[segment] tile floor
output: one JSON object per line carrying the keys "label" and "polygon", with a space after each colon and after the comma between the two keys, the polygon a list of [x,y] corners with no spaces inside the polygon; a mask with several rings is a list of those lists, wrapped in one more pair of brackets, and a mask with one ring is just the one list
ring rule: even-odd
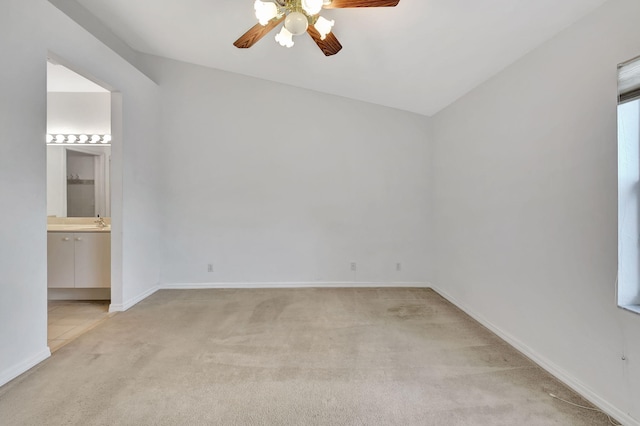
{"label": "tile floor", "polygon": [[109,301],[48,301],[48,335],[47,339],[49,348],[53,352],[60,348],[106,319],[112,315],[108,313]]}

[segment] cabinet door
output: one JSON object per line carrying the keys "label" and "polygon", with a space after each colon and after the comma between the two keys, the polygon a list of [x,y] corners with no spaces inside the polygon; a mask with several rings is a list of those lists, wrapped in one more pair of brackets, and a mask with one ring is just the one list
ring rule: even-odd
{"label": "cabinet door", "polygon": [[47,259],[48,285],[49,288],[74,288],[74,243],[73,234],[69,233],[62,233],[52,232],[47,234],[47,251],[48,255]]}
{"label": "cabinet door", "polygon": [[110,274],[111,270],[110,253],[110,233],[74,233],[75,257],[75,288],[101,288],[110,287],[111,278]]}

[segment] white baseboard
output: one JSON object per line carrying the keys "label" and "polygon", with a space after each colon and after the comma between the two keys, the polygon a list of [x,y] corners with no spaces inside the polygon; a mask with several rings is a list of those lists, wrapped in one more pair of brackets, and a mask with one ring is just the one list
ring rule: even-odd
{"label": "white baseboard", "polygon": [[391,283],[387,282],[215,282],[213,283],[168,283],[160,285],[160,289],[258,289],[281,288],[401,288],[405,287],[418,288],[430,288],[430,284],[426,282],[395,282]]}
{"label": "white baseboard", "polygon": [[30,369],[51,356],[50,348],[46,347],[45,349],[34,356],[4,371],[0,373],[0,387],[17,377]]}
{"label": "white baseboard", "polygon": [[109,307],[109,312],[123,312],[129,309],[136,304],[150,296],[160,289],[160,286],[155,286],[137,296],[121,304],[117,304],[111,303]]}
{"label": "white baseboard", "polygon": [[608,414],[626,426],[640,426],[640,422],[616,407],[601,397],[591,389],[578,380],[563,369],[516,338],[495,325],[482,316],[437,287],[432,287],[433,290],[487,328],[521,352],[542,368],[589,401],[604,412]]}

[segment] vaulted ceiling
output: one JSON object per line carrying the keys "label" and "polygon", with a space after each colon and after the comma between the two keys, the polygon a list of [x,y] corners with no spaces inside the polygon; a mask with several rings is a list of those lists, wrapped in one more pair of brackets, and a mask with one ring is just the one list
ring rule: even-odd
{"label": "vaulted ceiling", "polygon": [[277,30],[268,35],[250,49],[238,49],[231,44],[255,23],[252,0],[76,0],[100,20],[133,49],[146,53],[383,105],[426,115],[432,115],[601,5],[604,0],[402,0],[396,8],[341,9],[324,10],[321,15],[336,21],[333,31],[344,47],[337,55],[326,58],[307,35],[294,37],[295,47],[284,49],[273,40]]}

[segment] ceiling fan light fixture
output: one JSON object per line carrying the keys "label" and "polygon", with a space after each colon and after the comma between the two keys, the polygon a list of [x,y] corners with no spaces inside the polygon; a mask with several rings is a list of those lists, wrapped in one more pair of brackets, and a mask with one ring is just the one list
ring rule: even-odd
{"label": "ceiling fan light fixture", "polygon": [[271,2],[264,2],[260,0],[256,0],[254,4],[255,15],[261,25],[265,26],[267,23],[278,15],[278,8],[275,3]]}
{"label": "ceiling fan light fixture", "polygon": [[276,33],[275,39],[280,45],[284,47],[291,48],[294,44],[292,37],[292,33],[290,32],[283,26],[281,30],[277,35]]}
{"label": "ceiling fan light fixture", "polygon": [[312,16],[317,14],[321,11],[323,4],[323,0],[302,0],[302,1],[301,5],[303,9],[307,14]]}
{"label": "ceiling fan light fixture", "polygon": [[246,49],[251,47],[265,36],[284,22],[281,31],[275,36],[275,40],[283,46],[290,47],[294,45],[293,36],[307,33],[325,56],[333,56],[342,50],[342,46],[332,30],[335,21],[323,18],[319,15],[323,8],[332,9],[361,8],[396,7],[401,0],[254,0],[254,8],[259,22],[253,26],[232,44],[240,49]]}
{"label": "ceiling fan light fixture", "polygon": [[321,40],[325,40],[326,36],[331,32],[333,25],[334,27],[335,21],[333,20],[328,20],[321,16],[319,16],[314,26],[320,35],[321,36]]}

